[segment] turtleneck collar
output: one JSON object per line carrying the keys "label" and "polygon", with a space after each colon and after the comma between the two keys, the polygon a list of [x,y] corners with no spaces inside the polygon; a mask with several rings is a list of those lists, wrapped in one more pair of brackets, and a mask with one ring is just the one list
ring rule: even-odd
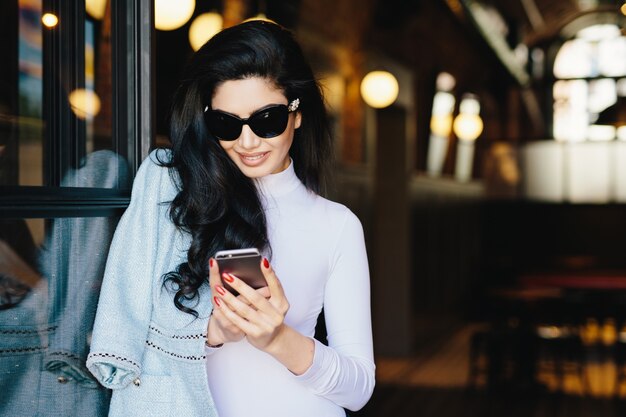
{"label": "turtleneck collar", "polygon": [[290,160],[289,166],[284,170],[278,173],[269,175],[255,179],[255,183],[257,187],[265,197],[272,197],[276,198],[288,193],[298,187],[301,183],[295,172],[294,167],[293,160]]}

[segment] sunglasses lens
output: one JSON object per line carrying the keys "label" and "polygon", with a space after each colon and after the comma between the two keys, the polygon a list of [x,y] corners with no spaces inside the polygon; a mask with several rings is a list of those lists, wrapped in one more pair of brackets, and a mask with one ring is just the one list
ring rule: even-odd
{"label": "sunglasses lens", "polygon": [[242,125],[241,121],[227,114],[217,111],[210,111],[206,113],[206,121],[209,131],[216,137],[221,140],[231,141],[236,139],[240,136]]}
{"label": "sunglasses lens", "polygon": [[236,140],[241,134],[243,124],[248,124],[254,133],[261,138],[270,138],[278,136],[284,132],[288,124],[289,112],[287,106],[283,105],[279,105],[270,107],[255,113],[248,119],[240,119],[231,115],[218,111],[209,111],[205,113],[205,121],[210,133],[220,140],[227,141]]}
{"label": "sunglasses lens", "polygon": [[263,110],[253,115],[249,121],[249,125],[255,134],[263,138],[270,138],[275,137],[283,133],[287,127],[289,114],[286,106],[282,105]]}

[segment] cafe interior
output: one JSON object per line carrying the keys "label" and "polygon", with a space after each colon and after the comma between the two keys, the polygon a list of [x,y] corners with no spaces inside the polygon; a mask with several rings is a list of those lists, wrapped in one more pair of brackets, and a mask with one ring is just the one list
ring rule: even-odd
{"label": "cafe interior", "polygon": [[[44,278],[45,267],[33,272],[33,252],[50,245],[56,219],[117,219],[127,205],[133,175],[150,148],[168,145],[168,112],[182,69],[193,52],[220,30],[248,19],[268,19],[293,30],[323,87],[335,142],[334,180],[327,196],[348,206],[363,223],[370,266],[376,387],[370,403],[350,416],[617,416],[626,413],[626,3],[622,0],[142,0],[123,2],[96,1],[2,0],[0,48],[4,56],[0,74],[0,238],[24,260],[10,263],[3,245],[0,275],[30,269],[26,282],[2,291],[0,315],[10,311]],[[99,151],[112,152],[120,165],[110,165],[116,174],[110,185],[66,180],[65,174],[77,161]],[[56,368],[47,367],[57,381],[67,384]],[[69,35],[64,18],[80,29]],[[19,231],[26,231],[32,238],[20,243]],[[93,320],[93,310],[77,310]]]}

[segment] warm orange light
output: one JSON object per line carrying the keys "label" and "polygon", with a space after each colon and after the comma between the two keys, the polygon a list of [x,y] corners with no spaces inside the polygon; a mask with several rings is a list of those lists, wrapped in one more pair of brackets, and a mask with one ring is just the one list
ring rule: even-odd
{"label": "warm orange light", "polygon": [[194,51],[196,51],[223,28],[223,18],[219,13],[212,12],[202,14],[194,19],[189,28],[189,41]]}
{"label": "warm orange light", "polygon": [[476,140],[483,130],[483,122],[479,115],[473,114],[461,113],[454,119],[453,128],[456,135],[459,139],[468,141],[472,141]]}
{"label": "warm orange light", "polygon": [[97,20],[103,20],[106,10],[107,0],[85,0],[85,9],[88,14]]}
{"label": "warm orange light", "polygon": [[42,22],[46,27],[51,28],[55,27],[58,23],[59,20],[58,20],[57,16],[51,13],[45,13],[42,17]]}
{"label": "warm orange light", "polygon": [[246,22],[254,20],[268,21],[269,22],[276,23],[276,22],[268,18],[267,17],[264,13],[260,13],[250,18],[244,20],[244,22]]}
{"label": "warm orange light", "polygon": [[372,71],[365,76],[361,83],[360,90],[362,97],[367,104],[374,108],[383,108],[392,104],[398,96],[399,90],[399,86],[395,77],[390,73],[386,71]]}
{"label": "warm orange light", "polygon": [[432,115],[431,120],[430,127],[432,134],[443,137],[448,137],[452,129],[453,119],[451,114],[444,114],[440,115]]}
{"label": "warm orange light", "polygon": [[462,140],[468,141],[472,141],[476,140],[483,130],[483,121],[479,115],[480,107],[478,100],[471,95],[466,95],[461,101],[459,108],[460,112],[454,120],[453,129],[457,137]]}
{"label": "warm orange light", "polygon": [[69,95],[69,100],[72,110],[79,119],[91,119],[100,112],[101,102],[96,93],[90,90],[82,89],[75,89]]}
{"label": "warm orange light", "polygon": [[[453,120],[452,115],[455,103],[455,98],[451,93],[443,91],[438,91],[435,95],[433,101],[433,106],[430,126],[432,135],[448,138],[452,129]],[[444,77],[438,77],[438,88],[453,86],[449,79],[446,81],[447,85],[442,86],[439,79]]]}
{"label": "warm orange light", "polygon": [[192,16],[195,9],[195,0],[155,0],[155,26],[157,30],[168,31],[177,29],[187,23]]}
{"label": "warm orange light", "polygon": [[622,14],[626,16],[626,3],[625,3],[621,6],[620,10]]}

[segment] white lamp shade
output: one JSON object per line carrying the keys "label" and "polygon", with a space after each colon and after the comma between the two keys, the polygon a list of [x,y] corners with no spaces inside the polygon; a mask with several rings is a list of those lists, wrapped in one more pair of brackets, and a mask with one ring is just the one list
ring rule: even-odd
{"label": "white lamp shade", "polygon": [[433,135],[444,137],[448,137],[452,129],[453,119],[451,114],[446,114],[438,115],[434,114],[431,118],[430,128]]}
{"label": "white lamp shade", "polygon": [[374,71],[367,74],[362,81],[360,88],[361,94],[365,102],[370,106],[374,108],[383,108],[392,104],[397,98],[399,90],[399,86],[397,80],[391,73],[384,71]]}
{"label": "white lamp shade", "polygon": [[186,23],[192,17],[195,7],[195,0],[155,0],[155,25],[156,29],[166,31],[178,29]]}
{"label": "white lamp shade", "polygon": [[189,41],[194,51],[196,51],[223,28],[223,18],[219,13],[212,12],[202,14],[194,19],[189,28]]}
{"label": "white lamp shade", "polygon": [[483,128],[483,122],[479,115],[473,114],[461,113],[454,119],[453,127],[455,134],[459,139],[469,141],[475,141],[482,132]]}

